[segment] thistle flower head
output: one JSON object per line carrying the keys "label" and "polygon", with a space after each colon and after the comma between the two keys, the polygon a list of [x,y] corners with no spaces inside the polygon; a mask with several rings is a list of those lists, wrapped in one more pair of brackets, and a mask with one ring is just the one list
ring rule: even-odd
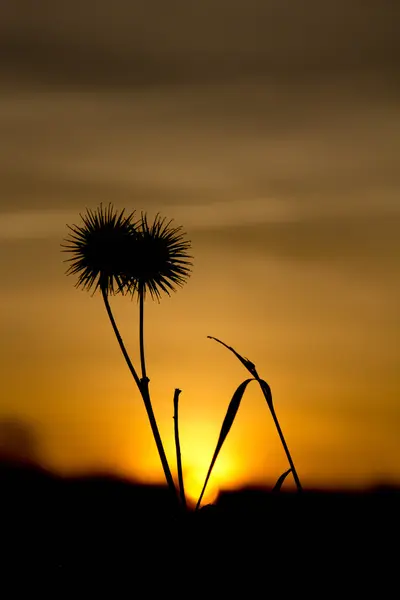
{"label": "thistle flower head", "polygon": [[110,203],[106,209],[101,205],[95,210],[87,209],[87,213],[81,216],[82,224],[69,226],[70,233],[62,246],[64,252],[72,253],[72,257],[65,261],[71,263],[67,271],[67,275],[78,275],[76,286],[88,290],[94,288],[94,292],[99,288],[107,294],[112,294],[118,291],[124,292],[128,285],[126,274],[133,239],[135,239],[135,224],[133,220],[134,213],[126,215],[123,209],[119,214]]}
{"label": "thistle flower head", "polygon": [[66,262],[71,262],[66,275],[78,275],[76,286],[88,290],[94,289],[93,293],[98,289],[108,294],[129,292],[133,294],[140,291],[145,295],[148,291],[152,298],[160,299],[161,293],[175,291],[177,286],[182,286],[190,275],[191,269],[190,242],[184,239],[184,234],[181,227],[172,227],[171,222],[157,215],[150,225],[146,214],[142,214],[141,219],[137,222],[133,222],[134,212],[126,215],[124,210],[118,213],[110,203],[106,209],[101,205],[95,210],[87,209],[86,214],[81,214],[82,224],[69,226],[70,232],[61,248],[72,255]]}
{"label": "thistle flower head", "polygon": [[146,214],[142,214],[141,219],[138,223],[134,233],[133,249],[129,257],[128,277],[130,281],[129,290],[132,294],[138,291],[142,290],[144,294],[149,293],[152,298],[159,300],[162,292],[166,292],[169,296],[171,291],[175,291],[177,286],[182,286],[190,275],[192,263],[189,259],[193,258],[188,254],[191,246],[190,241],[186,240],[182,227],[175,227],[171,225],[172,221],[168,221],[157,214],[153,222],[149,224]]}

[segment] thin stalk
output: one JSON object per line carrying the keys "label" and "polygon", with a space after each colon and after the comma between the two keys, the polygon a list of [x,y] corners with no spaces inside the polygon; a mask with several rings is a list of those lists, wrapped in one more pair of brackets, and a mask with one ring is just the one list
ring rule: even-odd
{"label": "thin stalk", "polygon": [[[170,470],[161,439],[152,407],[150,397],[148,386],[148,378],[145,377],[140,380],[126,350],[126,349],[113,316],[106,291],[102,289],[103,298],[108,315],[118,342],[126,362],[142,396],[152,431],[156,444],[162,465],[167,483],[176,500],[177,500],[177,493],[174,481]],[[141,337],[143,334],[143,327],[141,330]],[[142,310],[142,319],[143,317],[143,308]],[[141,352],[143,346],[141,344]],[[143,369],[143,361],[142,366]]]}
{"label": "thin stalk", "polygon": [[102,287],[102,294],[107,313],[109,317],[112,326],[121,350],[131,373],[140,391],[141,391],[141,385],[140,380],[133,365],[127,352],[123,341],[119,331],[112,313],[110,305],[108,300],[108,296],[106,290]]}
{"label": "thin stalk", "polygon": [[269,407],[282,444],[284,448],[288,461],[290,465],[295,482],[299,492],[303,490],[296,470],[292,459],[281,428],[274,409],[271,403],[270,407]]}
{"label": "thin stalk", "polygon": [[149,380],[147,378],[141,380],[141,392],[142,396],[148,416],[152,431],[155,440],[159,455],[163,468],[165,477],[168,485],[176,500],[178,501],[178,496],[175,484],[169,466],[164,449],[154,414],[151,402],[149,390]]}
{"label": "thin stalk", "polygon": [[187,506],[184,488],[184,482],[183,477],[181,456],[179,435],[178,412],[179,397],[181,390],[176,387],[174,394],[174,426],[175,440],[177,463],[177,468],[179,485],[179,489],[182,506],[185,511]]}
{"label": "thin stalk", "polygon": [[268,385],[268,394],[255,368],[254,369],[254,374],[256,379],[259,383],[269,408],[279,436],[288,460],[298,491],[301,492],[303,488],[301,484],[293,461],[286,442],[281,428],[273,406],[272,395]]}

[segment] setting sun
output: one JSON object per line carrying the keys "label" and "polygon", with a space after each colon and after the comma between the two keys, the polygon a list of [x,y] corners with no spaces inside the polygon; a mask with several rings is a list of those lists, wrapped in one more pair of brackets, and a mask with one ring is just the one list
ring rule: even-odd
{"label": "setting sun", "polygon": [[[193,446],[186,447],[185,454],[185,463],[183,471],[185,486],[185,491],[188,502],[196,503],[200,495],[210,463],[212,457],[207,455],[208,449],[208,445],[194,443]],[[219,491],[222,489],[227,489],[238,484],[238,472],[235,460],[228,454],[222,452],[216,462],[206,489],[203,499],[202,504],[206,504],[215,501]]]}

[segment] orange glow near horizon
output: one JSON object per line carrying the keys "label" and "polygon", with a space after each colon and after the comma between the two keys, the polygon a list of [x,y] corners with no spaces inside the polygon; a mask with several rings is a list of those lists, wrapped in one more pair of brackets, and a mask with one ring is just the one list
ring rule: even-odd
{"label": "orange glow near horizon", "polygon": [[[200,495],[211,460],[213,451],[210,453],[211,444],[207,443],[207,437],[200,438],[203,432],[201,427],[196,437],[205,440],[201,443],[192,439],[191,443],[187,437],[184,447],[184,454],[181,458],[184,460],[183,473],[185,492],[187,497],[191,502],[196,503]],[[202,503],[206,504],[215,500],[220,490],[240,485],[241,480],[237,462],[237,457],[223,452],[222,450],[216,461],[203,498]]]}

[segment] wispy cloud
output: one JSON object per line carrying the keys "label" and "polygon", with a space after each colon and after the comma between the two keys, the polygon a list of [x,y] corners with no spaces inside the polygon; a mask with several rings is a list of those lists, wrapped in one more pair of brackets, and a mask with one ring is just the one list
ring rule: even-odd
{"label": "wispy cloud", "polygon": [[[31,222],[32,231],[49,231],[49,215],[111,201],[128,208],[160,210],[199,226],[220,224],[223,214],[227,224],[235,224],[240,217],[247,224],[260,220],[264,222],[347,215],[398,214],[399,164],[400,141],[398,103],[368,87],[353,90],[315,86],[307,90],[267,85],[224,85],[142,91],[137,94],[30,93],[0,95],[0,122],[3,143],[0,151],[1,211],[12,214],[21,210],[46,210],[42,218],[36,215]],[[2,227],[2,236],[17,237],[9,231],[21,231],[21,215],[12,218],[13,227]]]}
{"label": "wispy cloud", "polygon": [[4,241],[42,239],[58,236],[65,234],[66,224],[76,219],[76,212],[59,210],[24,210],[26,211],[5,212],[0,214],[0,240]]}
{"label": "wispy cloud", "polygon": [[[206,204],[170,205],[154,205],[148,214],[153,215],[158,212],[168,218],[172,218],[188,230],[199,229],[208,229],[216,227],[247,226],[264,222],[268,223],[292,221],[293,216],[290,207],[273,199],[260,199],[248,200],[244,199],[228,203],[224,202],[218,202]],[[24,210],[0,213],[0,240],[6,241],[42,239],[59,237],[67,234],[68,230],[66,224],[80,223],[80,213],[85,213],[84,206],[81,211],[77,210]],[[137,208],[140,215],[140,207],[125,207],[133,210]],[[95,210],[97,205],[93,204],[87,207]]]}

